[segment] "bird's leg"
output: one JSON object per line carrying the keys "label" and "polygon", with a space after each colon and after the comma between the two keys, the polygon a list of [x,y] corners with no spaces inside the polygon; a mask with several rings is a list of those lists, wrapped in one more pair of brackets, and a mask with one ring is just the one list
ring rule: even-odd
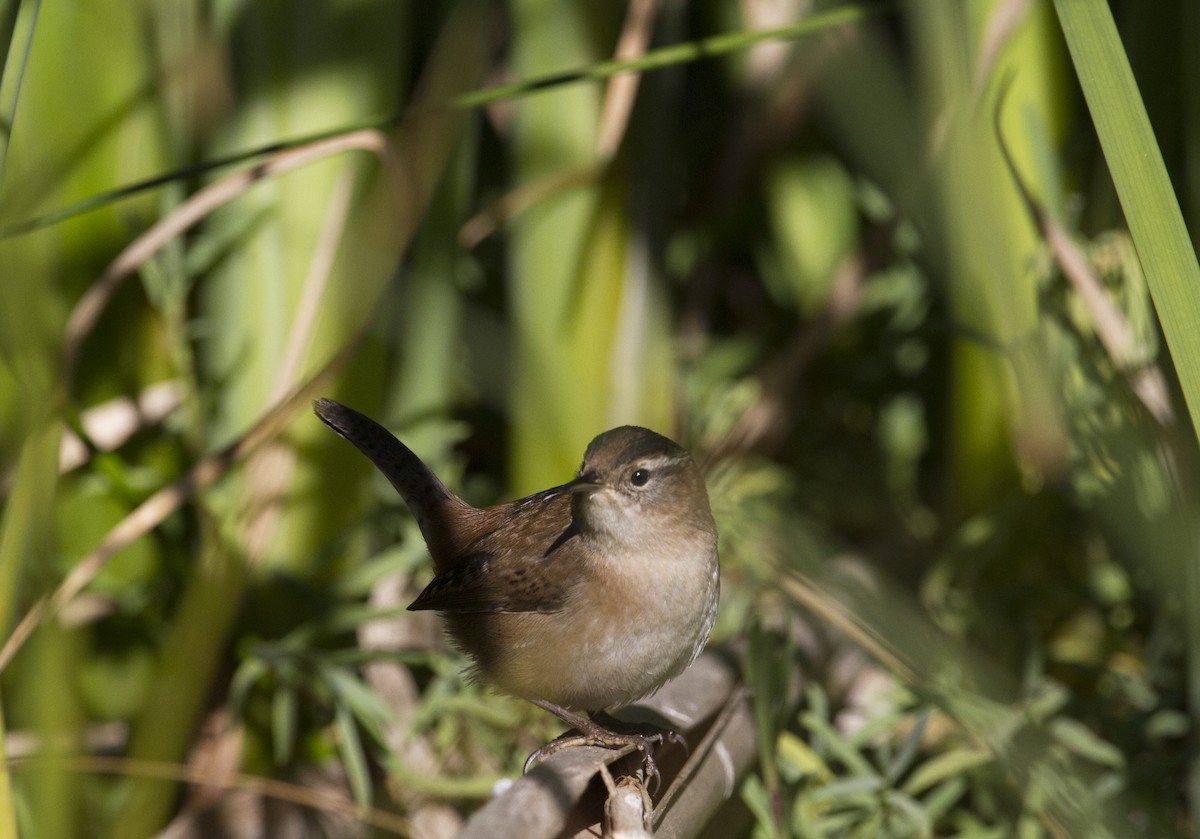
{"label": "bird's leg", "polygon": [[554,740],[532,753],[525,763],[524,771],[561,749],[578,746],[600,746],[605,748],[616,749],[629,745],[636,747],[642,754],[646,778],[660,780],[660,775],[653,757],[653,746],[667,741],[680,743],[686,748],[686,741],[677,733],[647,724],[631,724],[617,720],[602,712],[590,719],[548,701],[533,699],[534,704],[558,717],[571,726],[579,733],[575,735],[564,735]]}
{"label": "bird's leg", "polygon": [[668,742],[675,743],[683,748],[686,754],[690,752],[686,739],[675,731],[663,728],[652,723],[631,723],[620,720],[603,711],[589,714],[592,723],[596,724],[604,730],[622,736],[632,736],[649,734],[656,738],[655,743]]}

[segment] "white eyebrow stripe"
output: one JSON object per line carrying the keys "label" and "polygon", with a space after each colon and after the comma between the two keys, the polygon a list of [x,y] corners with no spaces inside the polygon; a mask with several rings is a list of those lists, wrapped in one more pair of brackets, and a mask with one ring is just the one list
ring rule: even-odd
{"label": "white eyebrow stripe", "polygon": [[648,459],[638,460],[637,465],[642,468],[652,469],[661,468],[667,466],[674,465],[678,460],[667,455],[655,455]]}

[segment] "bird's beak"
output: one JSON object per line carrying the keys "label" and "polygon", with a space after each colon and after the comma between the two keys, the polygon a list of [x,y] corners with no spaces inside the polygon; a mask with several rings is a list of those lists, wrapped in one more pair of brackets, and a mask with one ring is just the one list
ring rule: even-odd
{"label": "bird's beak", "polygon": [[565,489],[572,493],[589,493],[600,487],[600,484],[596,480],[595,473],[589,472],[581,474],[565,485]]}

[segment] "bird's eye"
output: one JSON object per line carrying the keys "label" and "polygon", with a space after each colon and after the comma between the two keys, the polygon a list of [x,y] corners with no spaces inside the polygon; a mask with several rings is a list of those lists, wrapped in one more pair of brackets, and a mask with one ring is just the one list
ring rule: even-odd
{"label": "bird's eye", "polygon": [[641,487],[646,485],[650,479],[651,475],[650,471],[646,469],[637,469],[631,473],[630,478],[631,484],[637,487]]}

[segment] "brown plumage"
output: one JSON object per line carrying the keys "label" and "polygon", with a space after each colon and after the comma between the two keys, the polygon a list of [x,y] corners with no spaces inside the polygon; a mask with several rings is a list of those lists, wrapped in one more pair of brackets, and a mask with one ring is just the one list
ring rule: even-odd
{"label": "brown plumage", "polygon": [[689,665],[704,647],[714,622],[718,597],[716,533],[701,472],[682,447],[651,430],[627,425],[601,434],[589,446],[576,479],[520,500],[478,510],[460,499],[412,452],[378,423],[330,399],[315,401],[316,415],[373,461],[405,499],[420,527],[434,563],[435,577],[409,608],[439,610],[454,642],[470,656],[479,675],[506,691],[529,699],[583,729],[592,743],[607,732],[566,709],[597,711],[624,705],[650,694]]}

